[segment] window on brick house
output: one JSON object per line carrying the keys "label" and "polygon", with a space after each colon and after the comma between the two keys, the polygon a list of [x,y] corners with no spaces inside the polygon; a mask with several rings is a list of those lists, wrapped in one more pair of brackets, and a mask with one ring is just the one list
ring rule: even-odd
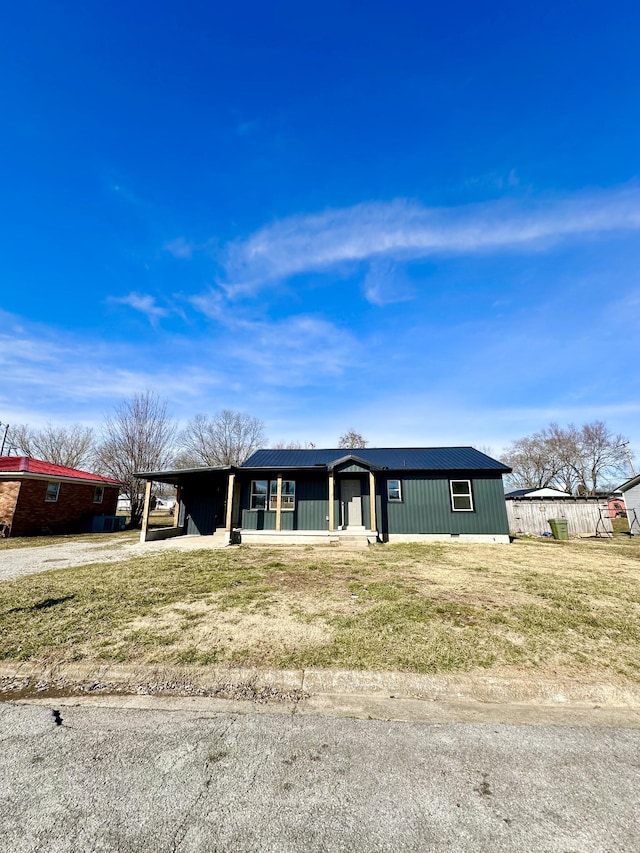
{"label": "window on brick house", "polygon": [[45,502],[57,502],[58,500],[60,488],[60,482],[49,482],[47,485],[47,489],[45,498]]}
{"label": "window on brick house", "polygon": [[95,489],[93,502],[100,505],[103,501],[104,493],[104,487],[100,486],[96,486]]}

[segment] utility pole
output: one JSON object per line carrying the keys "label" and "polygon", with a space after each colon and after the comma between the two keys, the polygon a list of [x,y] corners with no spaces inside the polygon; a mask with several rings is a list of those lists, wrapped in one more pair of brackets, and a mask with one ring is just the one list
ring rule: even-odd
{"label": "utility pole", "polygon": [[0,446],[0,456],[4,455],[4,450],[7,437],[9,428],[9,424],[4,424],[0,423],[0,428],[4,425],[4,433],[2,438],[2,442]]}
{"label": "utility pole", "polygon": [[620,446],[625,454],[631,471],[632,477],[636,477],[636,472],[634,468],[632,458],[629,449],[628,450],[629,441],[623,441]]}

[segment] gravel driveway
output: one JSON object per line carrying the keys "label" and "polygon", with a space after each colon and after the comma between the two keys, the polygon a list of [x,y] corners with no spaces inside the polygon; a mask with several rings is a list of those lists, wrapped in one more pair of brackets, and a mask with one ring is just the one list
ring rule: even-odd
{"label": "gravel driveway", "polygon": [[48,546],[17,548],[0,551],[0,581],[49,570],[84,565],[96,562],[104,563],[126,560],[132,557],[144,556],[169,550],[189,550],[224,547],[218,540],[213,541],[213,537],[185,536],[168,540],[143,543],[123,543],[116,540],[112,543],[103,539],[98,542],[77,541]]}

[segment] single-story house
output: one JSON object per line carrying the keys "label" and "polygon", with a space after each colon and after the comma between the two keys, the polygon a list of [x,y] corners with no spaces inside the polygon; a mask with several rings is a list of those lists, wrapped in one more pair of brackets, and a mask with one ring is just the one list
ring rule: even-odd
{"label": "single-story house", "polygon": [[636,475],[621,485],[617,490],[623,493],[629,527],[629,532],[633,535],[640,535],[640,475]]}
{"label": "single-story house", "polygon": [[107,477],[27,457],[2,456],[0,460],[0,532],[4,535],[20,536],[48,532],[63,533],[89,529],[94,516],[115,516],[120,482]]}
{"label": "single-story house", "polygon": [[215,535],[225,540],[246,543],[318,543],[451,540],[504,543],[510,542],[502,479],[512,469],[471,447],[436,448],[292,449],[258,450],[241,466],[140,472],[136,475],[147,480],[147,508],[153,481],[177,486],[175,526],[162,530],[147,531],[148,511],[144,513],[142,541],[179,535]]}

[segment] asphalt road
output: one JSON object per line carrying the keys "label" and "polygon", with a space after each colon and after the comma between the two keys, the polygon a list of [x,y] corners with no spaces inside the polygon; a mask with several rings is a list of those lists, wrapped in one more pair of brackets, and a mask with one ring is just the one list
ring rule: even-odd
{"label": "asphalt road", "polygon": [[256,851],[490,851],[542,851],[564,853],[640,850],[639,799],[640,729],[407,723],[265,714],[259,715],[89,707],[61,707],[58,722],[54,717],[51,707],[7,703],[0,705],[0,845],[5,851]]}

